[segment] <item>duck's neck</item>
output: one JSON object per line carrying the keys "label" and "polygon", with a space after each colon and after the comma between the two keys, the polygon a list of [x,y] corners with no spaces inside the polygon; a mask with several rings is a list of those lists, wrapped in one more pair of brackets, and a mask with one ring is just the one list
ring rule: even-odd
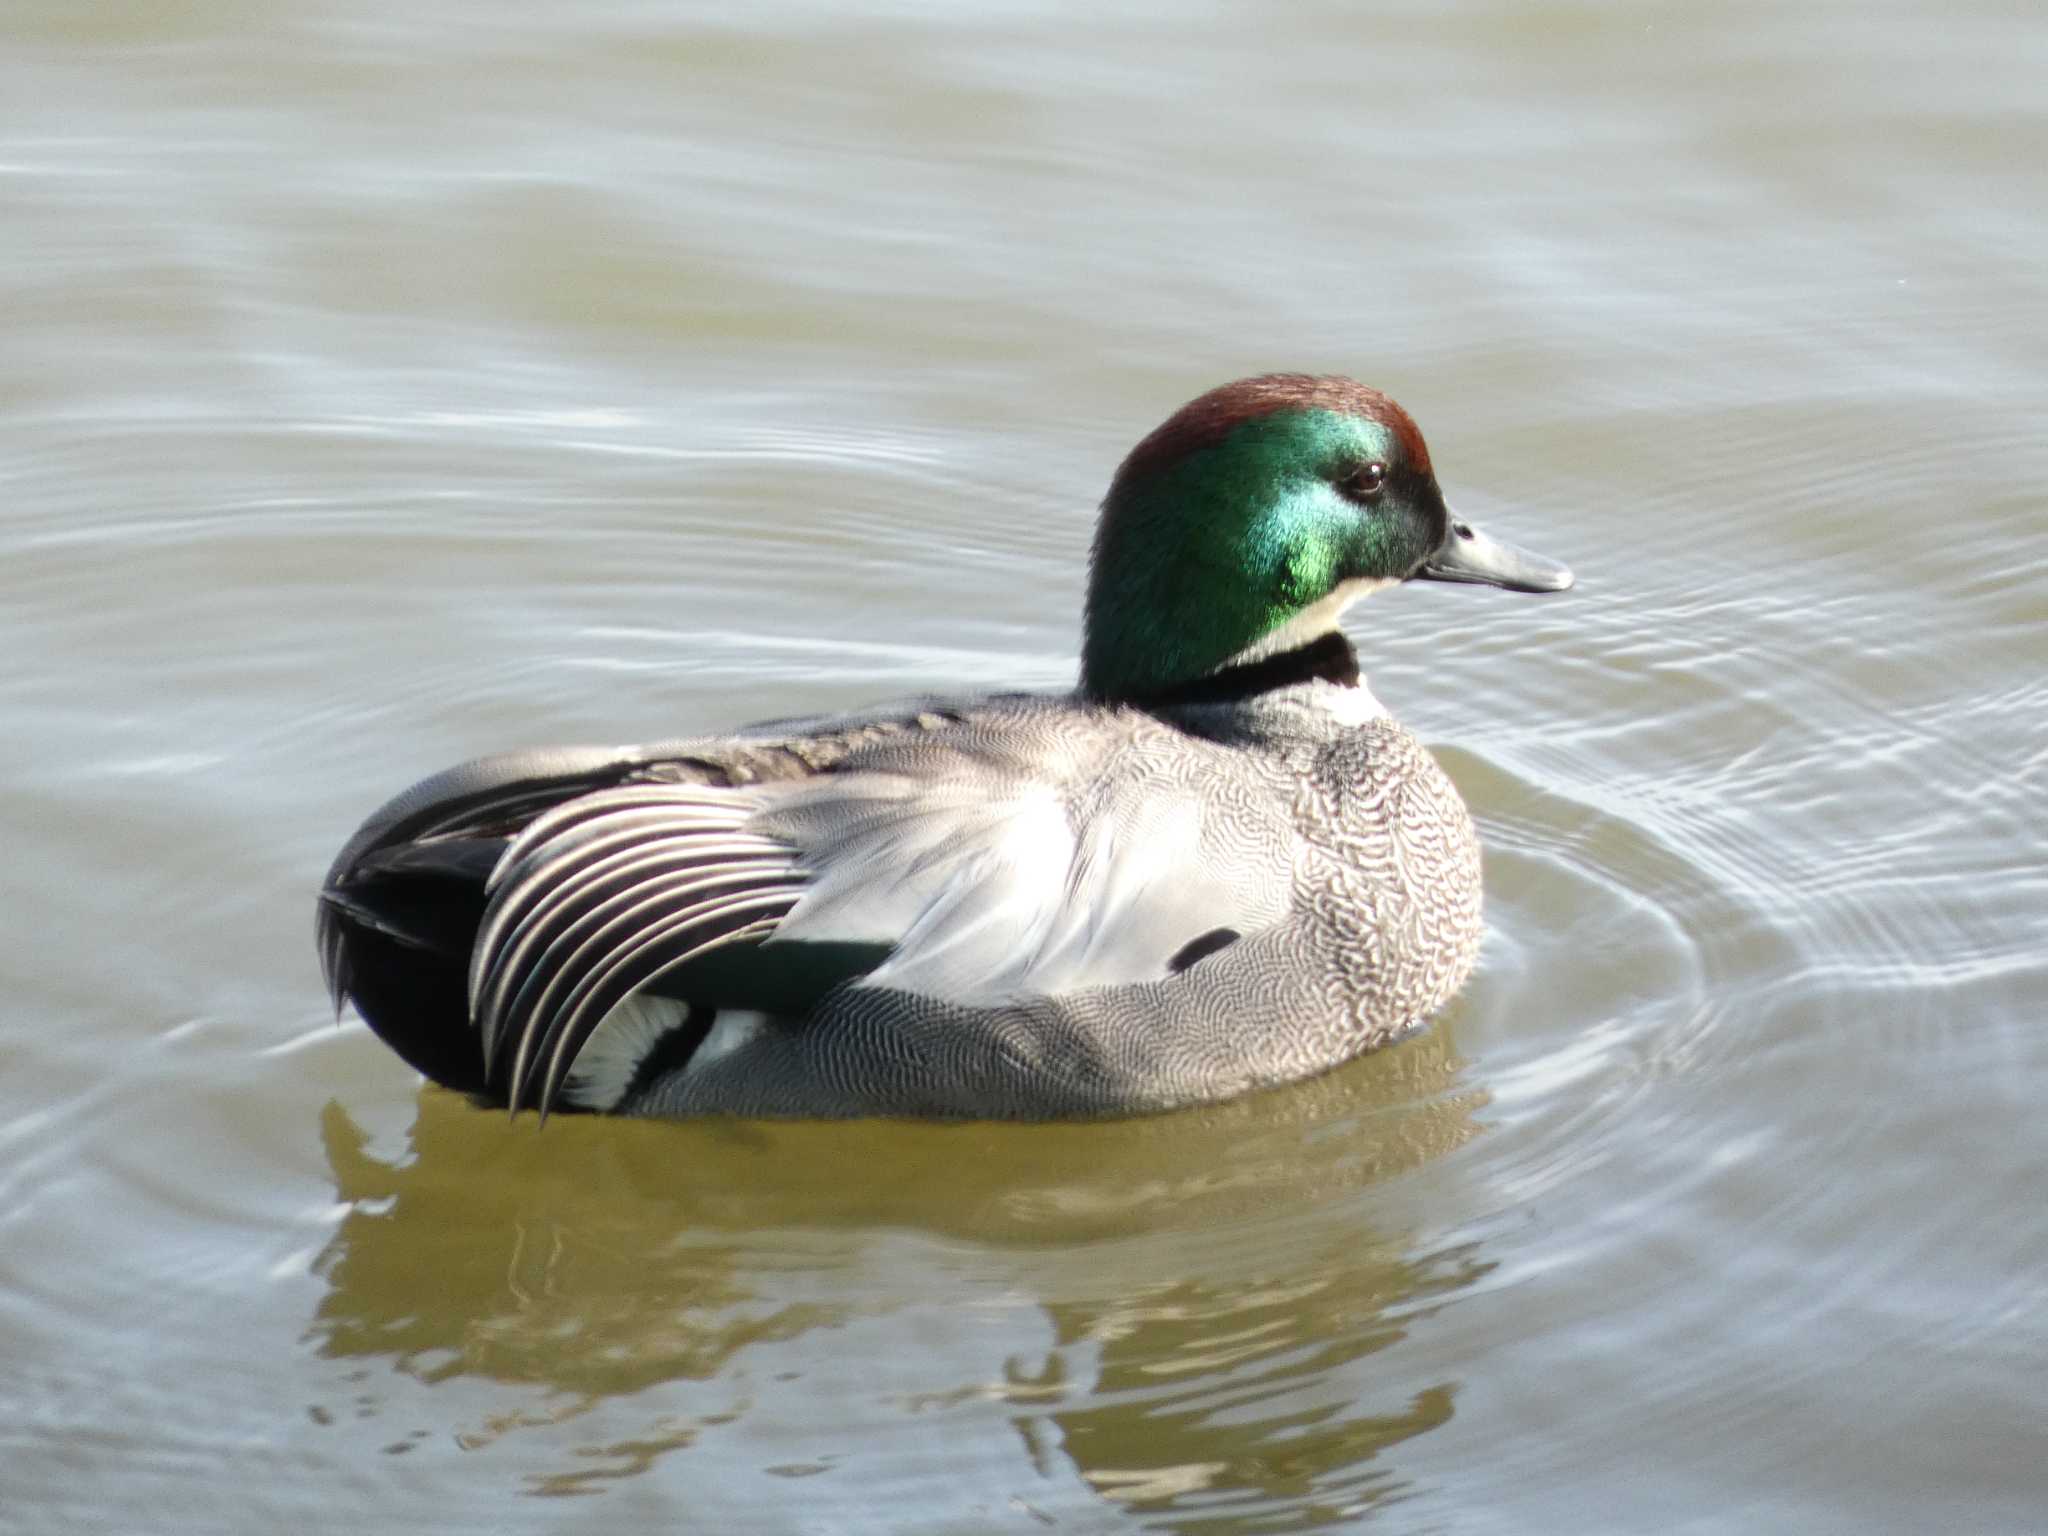
{"label": "duck's neck", "polygon": [[1266,420],[1241,423],[1221,440],[1156,466],[1137,449],[1119,470],[1101,509],[1092,550],[1084,620],[1080,685],[1085,694],[1104,700],[1147,696],[1275,651],[1294,649],[1335,625],[1335,612],[1322,609],[1351,556],[1338,535],[1358,519],[1340,518],[1316,467],[1339,450],[1324,440],[1337,430],[1318,415],[1316,431],[1272,432]]}
{"label": "duck's neck", "polygon": [[1342,632],[1331,628],[1304,643],[1285,650],[1271,650],[1237,659],[1205,675],[1165,686],[1128,701],[1149,709],[1185,704],[1238,701],[1281,688],[1317,681],[1355,689],[1362,684],[1356,651]]}

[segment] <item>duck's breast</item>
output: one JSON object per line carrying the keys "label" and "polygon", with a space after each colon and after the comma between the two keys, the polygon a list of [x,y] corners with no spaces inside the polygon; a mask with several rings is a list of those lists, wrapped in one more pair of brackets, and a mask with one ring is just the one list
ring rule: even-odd
{"label": "duck's breast", "polygon": [[1470,814],[1452,782],[1421,742],[1389,717],[1335,735],[1316,751],[1302,778],[1295,810],[1302,854],[1297,864],[1297,902],[1334,968],[1336,983],[1358,1026],[1378,1038],[1411,1029],[1447,1002],[1473,969],[1483,928],[1480,848]]}

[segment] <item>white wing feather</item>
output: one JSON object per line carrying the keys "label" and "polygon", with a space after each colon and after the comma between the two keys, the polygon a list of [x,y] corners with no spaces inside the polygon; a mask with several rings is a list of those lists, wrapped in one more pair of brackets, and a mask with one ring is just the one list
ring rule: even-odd
{"label": "white wing feather", "polygon": [[976,1006],[1162,977],[1172,956],[1191,940],[1221,927],[1249,933],[1283,916],[1290,887],[1292,839],[1277,805],[1269,838],[1251,841],[1259,868],[1244,868],[1245,827],[1238,826],[1226,850],[1194,791],[1139,775],[1070,795],[1042,777],[991,784],[986,776],[937,780],[865,773],[802,788],[756,826],[797,844],[810,885],[771,941],[836,940],[894,943],[896,952],[861,984],[921,992]]}

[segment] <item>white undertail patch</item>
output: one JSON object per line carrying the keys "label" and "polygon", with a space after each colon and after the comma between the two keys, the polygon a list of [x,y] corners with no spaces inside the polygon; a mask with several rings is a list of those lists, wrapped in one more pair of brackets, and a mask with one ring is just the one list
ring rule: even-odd
{"label": "white undertail patch", "polygon": [[685,1071],[686,1075],[736,1051],[759,1035],[765,1027],[769,1016],[759,1011],[735,1009],[720,1009],[705,1039],[691,1057]]}
{"label": "white undertail patch", "polygon": [[[584,1046],[567,1072],[562,1092],[565,1100],[585,1109],[607,1112],[617,1109],[634,1085],[642,1064],[667,1036],[685,1025],[690,1009],[685,1001],[640,992],[611,1010]],[[684,1077],[742,1047],[763,1031],[769,1015],[754,1010],[720,1009],[705,1038],[683,1066]]]}
{"label": "white undertail patch", "polygon": [[681,1000],[642,993],[633,995],[612,1009],[580,1050],[565,1077],[561,1095],[569,1102],[587,1109],[607,1112],[617,1107],[631,1087],[640,1066],[663,1038],[684,1024],[690,1007]]}

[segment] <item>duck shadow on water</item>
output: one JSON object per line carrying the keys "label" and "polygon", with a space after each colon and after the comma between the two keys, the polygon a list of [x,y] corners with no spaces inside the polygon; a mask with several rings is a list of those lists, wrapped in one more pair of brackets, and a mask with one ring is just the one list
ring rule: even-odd
{"label": "duck shadow on water", "polygon": [[[1485,1095],[1461,1086],[1450,1034],[1442,1028],[1318,1079],[1213,1108],[1116,1123],[1043,1125],[618,1121],[569,1117],[508,1123],[436,1088],[421,1091],[409,1158],[385,1162],[338,1104],[323,1114],[325,1149],[344,1215],[315,1268],[326,1284],[308,1339],[328,1359],[384,1361],[421,1384],[497,1384],[491,1410],[453,1436],[467,1450],[532,1431],[519,1476],[530,1493],[594,1492],[716,1435],[724,1469],[748,1457],[747,1427],[782,1413],[762,1383],[816,1376],[813,1392],[840,1393],[831,1420],[851,1450],[929,1457],[932,1431],[1000,1450],[1015,1475],[1010,1514],[1112,1504],[1176,1527],[1265,1529],[1277,1513],[1360,1512],[1401,1486],[1378,1453],[1451,1417],[1454,1383],[1393,1383],[1357,1366],[1490,1266],[1470,1248],[1416,1257],[1398,1233],[1373,1231],[1372,1188],[1471,1139]],[[763,1450],[757,1472],[828,1471],[833,1460],[793,1469]]]}

